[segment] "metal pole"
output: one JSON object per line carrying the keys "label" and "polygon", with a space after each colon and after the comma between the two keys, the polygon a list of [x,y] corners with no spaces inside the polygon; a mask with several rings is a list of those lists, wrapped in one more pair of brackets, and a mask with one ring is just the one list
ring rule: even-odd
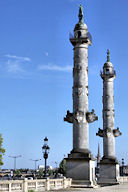
{"label": "metal pole", "polygon": [[7,156],[14,159],[14,170],[16,170],[16,159],[22,156],[21,155],[17,156]]}
{"label": "metal pole", "polygon": [[36,160],[31,159],[30,160],[35,162],[35,171],[36,173],[36,168],[37,162],[41,160],[42,159],[34,159]]}
{"label": "metal pole", "polygon": [[46,163],[47,159],[45,157],[45,178],[46,176],[46,165],[47,161]]}
{"label": "metal pole", "polygon": [[37,161],[35,159],[35,173],[36,171],[36,163]]}
{"label": "metal pole", "polygon": [[16,172],[16,157],[14,157],[14,169]]}

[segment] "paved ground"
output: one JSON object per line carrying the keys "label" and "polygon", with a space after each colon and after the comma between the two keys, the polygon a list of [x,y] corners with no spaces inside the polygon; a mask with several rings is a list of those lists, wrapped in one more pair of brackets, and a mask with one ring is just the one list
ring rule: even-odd
{"label": "paved ground", "polygon": [[[93,189],[95,188],[91,189],[93,188],[76,189],[76,188],[61,190],[55,190],[58,192],[128,192],[128,183],[123,183],[119,185],[110,186],[106,187],[101,187]],[[49,191],[52,192],[56,192],[54,191]]]}

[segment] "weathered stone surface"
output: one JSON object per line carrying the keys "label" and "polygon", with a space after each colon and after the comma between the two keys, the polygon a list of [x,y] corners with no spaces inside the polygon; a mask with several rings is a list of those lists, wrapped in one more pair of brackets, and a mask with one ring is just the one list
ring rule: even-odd
{"label": "weathered stone surface", "polygon": [[103,163],[100,163],[100,173],[99,171],[100,176],[98,180],[98,182],[100,185],[104,184],[102,185],[109,184],[115,184],[119,183],[119,164],[111,162],[112,163],[108,162],[110,163],[101,162]]}
{"label": "weathered stone surface", "polygon": [[83,180],[83,184],[87,187],[91,185],[92,187],[95,183],[94,184],[95,180],[95,160],[90,160],[90,158],[67,158],[66,161],[66,166],[67,166],[66,168],[67,172],[66,177],[72,178],[74,183],[75,181],[77,185],[77,181],[82,180]]}
{"label": "weathered stone surface", "polygon": [[94,110],[91,111],[93,112],[88,112],[88,46],[91,45],[91,40],[90,36],[88,32],[88,29],[86,24],[80,22],[80,23],[76,24],[74,30],[74,37],[73,35],[71,39],[70,37],[70,41],[74,47],[74,57],[73,78],[73,114],[68,111],[66,116],[63,121],[66,121],[70,123],[73,123],[73,152],[89,151],[89,138],[88,123],[90,123],[98,119],[95,115]]}

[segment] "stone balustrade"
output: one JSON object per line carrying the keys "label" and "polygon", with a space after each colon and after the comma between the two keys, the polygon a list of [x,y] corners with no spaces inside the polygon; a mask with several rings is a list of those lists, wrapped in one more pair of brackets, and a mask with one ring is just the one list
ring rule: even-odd
{"label": "stone balustrade", "polygon": [[120,175],[119,180],[120,183],[127,182],[128,182],[128,176],[121,176]]}
{"label": "stone balustrade", "polygon": [[0,192],[28,192],[29,190],[33,190],[34,192],[45,191],[61,189],[68,188],[71,186],[72,179],[63,177],[65,178],[55,179],[48,179],[50,178],[44,179],[28,180],[29,179],[21,180],[8,180],[0,181]]}

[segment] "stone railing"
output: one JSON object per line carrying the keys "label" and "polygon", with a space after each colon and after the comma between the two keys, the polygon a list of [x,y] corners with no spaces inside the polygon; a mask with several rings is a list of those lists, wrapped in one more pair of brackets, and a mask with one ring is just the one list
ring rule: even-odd
{"label": "stone railing", "polygon": [[71,183],[72,179],[63,177],[65,178],[59,179],[48,179],[50,178],[45,179],[27,180],[29,179],[21,180],[8,180],[0,181],[0,192],[28,192],[29,190],[33,190],[35,192],[41,191],[45,191],[61,189],[67,188],[71,186]]}
{"label": "stone railing", "polygon": [[128,182],[128,176],[121,176],[120,175],[119,180],[120,183],[127,182]]}

